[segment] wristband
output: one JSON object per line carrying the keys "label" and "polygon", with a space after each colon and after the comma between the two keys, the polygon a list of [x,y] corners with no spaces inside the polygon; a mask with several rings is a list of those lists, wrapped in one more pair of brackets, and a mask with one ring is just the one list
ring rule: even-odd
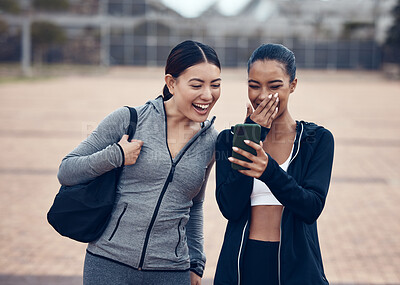
{"label": "wristband", "polygon": [[119,148],[121,152],[122,156],[122,163],[121,167],[123,167],[125,163],[125,155],[123,149],[119,143],[116,143],[116,144]]}
{"label": "wristband", "polygon": [[[266,137],[270,130],[270,128],[267,128],[260,125],[261,129],[261,133],[260,138],[261,141],[264,141]],[[250,119],[250,116],[246,118],[245,123],[250,124],[257,124],[257,123]]]}

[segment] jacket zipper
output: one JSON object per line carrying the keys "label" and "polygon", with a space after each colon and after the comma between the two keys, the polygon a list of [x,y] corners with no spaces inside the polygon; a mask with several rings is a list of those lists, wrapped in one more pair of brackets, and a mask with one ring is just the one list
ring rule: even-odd
{"label": "jacket zipper", "polygon": [[163,187],[160,195],[150,223],[146,233],[146,235],[142,251],[141,258],[139,263],[138,270],[142,270],[143,265],[150,235],[153,227],[164,195],[170,182],[172,182],[176,166],[184,154],[195,141],[197,138],[211,127],[215,119],[215,116],[210,122],[209,126],[203,129],[197,133],[191,143],[187,145],[183,148],[181,153],[176,162],[174,162],[168,146],[167,137],[167,117],[164,104],[163,105],[165,120],[165,125],[166,143],[172,164],[169,174],[165,183]]}
{"label": "jacket zipper", "polygon": [[[280,241],[278,251],[278,284],[281,285],[281,253],[282,235],[282,225],[283,215],[285,208],[286,207],[283,207],[281,215],[280,230]],[[289,162],[287,170],[288,168],[289,170],[289,166],[292,162],[297,156],[299,152],[301,143],[301,139],[303,131],[303,124],[301,124],[301,130],[298,141],[298,145],[296,153]]]}
{"label": "jacket zipper", "polygon": [[278,250],[278,284],[281,285],[281,260],[280,256],[281,252],[282,236],[282,222],[283,214],[285,207],[283,207],[281,216],[280,229],[280,240]]}
{"label": "jacket zipper", "polygon": [[190,144],[186,146],[186,147],[179,158],[176,162],[173,162],[172,157],[173,156],[169,156],[171,157],[172,165],[168,176],[160,195],[150,223],[147,231],[141,257],[138,268],[138,271],[142,269],[147,248],[150,235],[156,219],[162,200],[170,182],[172,182],[175,170],[175,168],[180,159],[187,150],[194,142],[196,140],[193,140]]}
{"label": "jacket zipper", "polygon": [[142,269],[146,252],[150,235],[151,231],[153,227],[164,195],[170,182],[172,181],[175,169],[176,163],[172,163],[172,167],[171,168],[168,176],[166,182],[163,187],[160,195],[157,202],[155,210],[154,210],[152,218],[147,231],[142,252],[141,258],[139,263],[138,270]]}
{"label": "jacket zipper", "polygon": [[239,250],[237,263],[238,269],[238,285],[240,285],[241,281],[239,280],[241,280],[240,267],[240,255],[241,257],[243,247],[244,239],[245,232],[248,224],[248,222],[247,220],[243,230],[242,235],[241,242]]}

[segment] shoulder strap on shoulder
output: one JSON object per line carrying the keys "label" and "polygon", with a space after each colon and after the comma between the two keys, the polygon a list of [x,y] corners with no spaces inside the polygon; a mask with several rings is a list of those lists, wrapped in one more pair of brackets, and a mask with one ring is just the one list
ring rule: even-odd
{"label": "shoulder strap on shoulder", "polygon": [[137,122],[138,118],[136,109],[128,106],[124,106],[127,107],[129,109],[130,113],[130,123],[128,127],[127,132],[126,134],[129,135],[128,141],[130,142],[132,139],[134,135],[136,130]]}

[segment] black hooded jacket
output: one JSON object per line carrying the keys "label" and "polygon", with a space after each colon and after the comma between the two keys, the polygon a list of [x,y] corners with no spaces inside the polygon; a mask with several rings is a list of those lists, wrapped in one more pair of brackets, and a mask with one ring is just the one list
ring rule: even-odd
{"label": "black hooded jacket", "polygon": [[[297,122],[297,132],[292,156],[287,171],[282,170],[276,161],[268,155],[269,161],[266,169],[259,179],[265,183],[280,203],[284,206],[281,222],[281,239],[278,259],[280,285],[306,285],[329,284],[324,273],[317,231],[317,219],[323,210],[330,182],[334,149],[334,140],[332,134],[326,129],[313,123],[302,122]],[[232,140],[233,136],[230,130],[224,130],[218,136],[216,146],[216,199],[221,212],[228,222],[214,280],[214,284],[218,285],[223,284],[229,285],[240,284],[240,272],[242,265],[243,252],[249,235],[250,215],[251,211],[250,198],[253,186],[253,178],[244,175],[232,169],[228,158],[232,153]]]}

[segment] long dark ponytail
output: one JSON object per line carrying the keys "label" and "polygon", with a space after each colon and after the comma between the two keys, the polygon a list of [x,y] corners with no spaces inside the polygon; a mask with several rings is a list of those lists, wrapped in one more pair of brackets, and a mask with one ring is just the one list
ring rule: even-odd
{"label": "long dark ponytail", "polygon": [[[202,43],[190,40],[185,40],[187,41],[182,42],[173,48],[168,56],[165,68],[165,74],[169,74],[175,78],[179,77],[181,73],[185,71],[186,69],[199,63],[206,62],[216,65],[221,70],[220,62],[216,53],[214,49],[207,45]],[[163,91],[164,102],[168,100],[173,96],[169,91],[167,85],[165,84]]]}

